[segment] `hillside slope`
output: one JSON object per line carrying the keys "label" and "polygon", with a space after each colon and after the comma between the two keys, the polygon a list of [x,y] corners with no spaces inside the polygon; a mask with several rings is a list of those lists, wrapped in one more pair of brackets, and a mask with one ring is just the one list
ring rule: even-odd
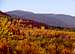
{"label": "hillside slope", "polygon": [[[75,32],[66,30],[62,30],[58,29],[57,31],[57,28],[51,29],[49,28],[45,29],[45,25],[42,25],[42,23],[38,23],[38,22],[26,19],[18,18],[14,18],[14,17],[12,18],[11,16],[4,13],[0,12],[0,54],[75,54]],[[40,27],[37,26],[41,25],[40,26]]]}
{"label": "hillside slope", "polygon": [[39,12],[39,14],[25,11],[17,10],[13,11],[6,12],[6,13],[12,16],[13,18],[13,16],[18,17],[16,16],[23,18],[25,18],[36,21],[47,24],[48,25],[53,26],[66,27],[75,27],[75,17],[73,16],[66,15],[62,14],[40,14]]}

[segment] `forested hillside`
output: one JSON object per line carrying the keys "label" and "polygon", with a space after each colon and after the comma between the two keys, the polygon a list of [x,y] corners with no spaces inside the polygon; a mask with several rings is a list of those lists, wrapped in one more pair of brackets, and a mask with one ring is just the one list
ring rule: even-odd
{"label": "forested hillside", "polygon": [[63,28],[64,29],[60,29],[60,26],[58,30],[58,28],[53,28],[46,25],[42,23],[39,23],[35,21],[25,19],[17,18],[13,18],[8,15],[1,13],[0,16],[0,54],[75,54],[75,32],[71,30]]}

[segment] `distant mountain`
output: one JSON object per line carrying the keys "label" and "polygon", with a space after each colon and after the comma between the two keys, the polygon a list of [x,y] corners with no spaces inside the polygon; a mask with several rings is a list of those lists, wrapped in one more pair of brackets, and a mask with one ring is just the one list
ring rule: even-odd
{"label": "distant mountain", "polygon": [[12,11],[6,12],[7,14],[13,17],[19,17],[28,19],[33,20],[39,22],[44,23],[51,26],[55,26],[66,27],[75,27],[75,17],[73,16],[66,15],[62,14],[39,14],[41,13],[37,14],[32,12],[23,11],[19,10],[16,10]]}
{"label": "distant mountain", "polygon": [[[11,17],[10,15],[0,11],[0,24],[2,22],[3,23],[2,19],[3,21],[3,18],[5,22],[7,17],[8,21],[7,24],[10,20],[11,24],[9,25],[12,27],[11,25],[13,24],[13,25],[17,24],[15,23],[19,23],[19,27],[30,28],[41,28],[42,26],[47,29],[49,28],[49,25],[47,25],[43,23],[32,20],[24,18],[24,19],[17,17]],[[15,27],[14,25],[13,28],[14,27]],[[17,28],[16,27],[16,29],[17,29]]]}

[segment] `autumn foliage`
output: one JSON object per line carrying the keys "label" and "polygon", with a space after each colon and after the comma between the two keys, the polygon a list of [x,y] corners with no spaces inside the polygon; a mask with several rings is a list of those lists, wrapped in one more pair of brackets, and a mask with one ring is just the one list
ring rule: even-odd
{"label": "autumn foliage", "polygon": [[13,18],[5,16],[1,16],[0,19],[0,54],[75,54],[75,32],[71,31],[67,31],[58,29],[59,30],[53,29],[49,29],[51,28],[46,29],[44,28],[46,27],[38,24],[33,23],[33,21],[20,19]]}

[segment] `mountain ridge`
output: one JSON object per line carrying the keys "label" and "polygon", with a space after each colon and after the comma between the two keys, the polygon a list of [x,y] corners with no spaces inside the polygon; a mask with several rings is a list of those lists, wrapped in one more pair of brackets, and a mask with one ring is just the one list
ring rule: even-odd
{"label": "mountain ridge", "polygon": [[51,26],[55,26],[66,27],[75,27],[75,17],[73,16],[61,14],[43,14],[37,13],[39,14],[35,13],[26,11],[19,10],[16,10],[12,11],[6,12],[7,14],[13,17],[13,16],[18,17],[16,16],[20,17],[25,18],[36,21],[44,23]]}

